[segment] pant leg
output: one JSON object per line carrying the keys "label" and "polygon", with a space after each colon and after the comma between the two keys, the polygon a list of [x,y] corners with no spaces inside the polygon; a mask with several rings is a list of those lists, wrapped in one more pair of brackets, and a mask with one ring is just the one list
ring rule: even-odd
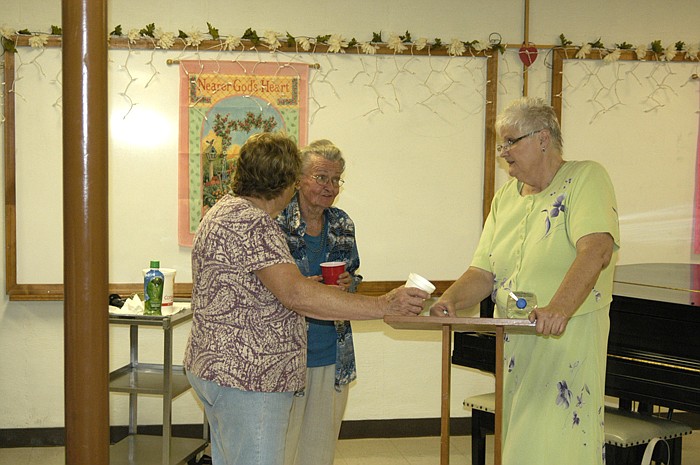
{"label": "pant leg", "polygon": [[335,388],[335,364],[322,367],[307,368],[307,382],[304,396],[294,397],[289,427],[287,431],[287,442],[285,454],[285,465],[332,465],[334,460],[335,448],[348,398],[348,385],[340,386],[340,393]]}
{"label": "pant leg", "polygon": [[282,465],[284,461],[284,446],[293,394],[289,392],[275,393],[243,391],[235,388],[221,386],[213,382],[201,379],[188,372],[187,377],[204,406],[210,426],[212,460],[214,465]]}

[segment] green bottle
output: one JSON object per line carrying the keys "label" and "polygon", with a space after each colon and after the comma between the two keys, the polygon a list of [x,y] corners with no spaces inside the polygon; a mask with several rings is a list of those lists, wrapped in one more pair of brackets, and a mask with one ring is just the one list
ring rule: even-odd
{"label": "green bottle", "polygon": [[164,275],[159,269],[159,261],[150,261],[150,270],[145,274],[144,281],[144,315],[161,315],[161,308],[164,284]]}

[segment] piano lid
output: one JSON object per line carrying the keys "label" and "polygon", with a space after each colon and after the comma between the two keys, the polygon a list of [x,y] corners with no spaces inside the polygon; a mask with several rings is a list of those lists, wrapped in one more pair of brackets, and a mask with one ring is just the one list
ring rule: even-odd
{"label": "piano lid", "polygon": [[613,286],[613,295],[655,301],[700,307],[700,264],[662,263],[620,265],[616,267]]}

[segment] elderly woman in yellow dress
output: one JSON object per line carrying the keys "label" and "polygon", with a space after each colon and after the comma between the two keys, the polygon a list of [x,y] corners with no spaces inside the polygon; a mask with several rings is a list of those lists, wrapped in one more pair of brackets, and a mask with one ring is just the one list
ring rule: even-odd
{"label": "elderly woman in yellow dress", "polygon": [[471,307],[490,295],[496,305],[495,316],[505,318],[508,300],[523,293],[533,294],[539,304],[525,317],[536,323],[537,335],[507,334],[505,345],[502,456],[504,465],[539,464],[595,465],[604,463],[604,383],[614,262],[619,245],[618,216],[613,186],[604,168],[593,161],[564,161],[562,153],[562,138],[559,124],[552,108],[540,99],[524,98],[513,102],[497,119],[496,128],[503,142],[498,149],[512,178],[496,193],[471,265],[431,308],[432,315],[454,315],[456,309]]}

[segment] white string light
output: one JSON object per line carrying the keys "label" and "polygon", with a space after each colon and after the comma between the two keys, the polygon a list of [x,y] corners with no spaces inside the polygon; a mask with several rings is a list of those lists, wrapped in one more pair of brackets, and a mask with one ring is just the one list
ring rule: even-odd
{"label": "white string light", "polygon": [[[60,88],[62,89],[62,68],[57,71],[55,78],[50,81],[51,84],[55,84]],[[52,105],[55,108],[61,108],[62,110],[62,91],[57,94],[59,95]]]}
{"label": "white string light", "polygon": [[131,111],[136,104],[131,98],[128,94],[129,87],[139,78],[134,78],[129,68],[129,62],[132,53],[131,44],[129,44],[127,55],[123,64],[119,66],[119,69],[125,71],[128,77],[128,81],[123,91],[119,93],[126,100],[129,105],[129,107],[123,118],[124,120],[128,116]]}
{"label": "white string light", "polygon": [[[576,83],[572,83],[565,73],[563,77],[561,97],[565,96],[567,92],[579,91],[585,88],[591,88],[589,102],[597,108],[589,123],[593,123],[617,107],[632,105],[641,105],[643,114],[662,109],[668,105],[670,95],[679,96],[676,89],[687,85],[689,79],[678,85],[677,80],[677,72],[674,64],[666,60],[619,60],[619,51],[616,57],[613,52],[601,53],[606,59],[597,60],[579,59],[573,61],[572,66],[579,66],[584,70],[583,75]],[[648,88],[647,96],[634,98],[630,97],[621,98],[622,84],[629,81],[634,82],[643,90]]]}
{"label": "white string light", "polygon": [[[485,92],[485,66],[474,65],[484,61],[476,56],[471,46],[465,49],[467,56],[463,56],[461,51],[456,52],[443,64],[438,65],[427,47],[428,73],[420,76],[411,69],[411,64],[420,59],[414,54],[415,42],[400,43],[392,34],[390,46],[395,52],[390,58],[385,54],[374,57],[374,70],[371,70],[364,56],[359,56],[359,69],[348,83],[352,85],[360,84],[360,78],[364,76],[368,81],[360,85],[371,88],[375,105],[363,114],[383,113],[392,106],[397,112],[404,112],[407,103],[402,96],[401,76],[409,76],[429,93],[426,97],[412,102],[437,114],[431,103],[440,99],[471,113],[483,111],[483,105],[468,111],[452,95],[454,89],[468,86],[474,93],[478,94],[485,105],[492,103],[487,100]],[[613,64],[613,78],[601,76],[602,70],[611,64],[584,59],[576,61],[585,69],[583,80],[574,85],[566,74],[562,75],[563,90],[558,96],[567,105],[565,94],[573,89],[592,87],[590,102],[598,108],[591,122],[618,106],[625,104],[619,96],[619,86],[625,80],[620,75],[620,67],[615,60]],[[309,103],[315,108],[309,117],[312,122],[318,113],[329,106],[320,100],[317,85],[328,86],[335,98],[341,100],[333,75],[338,70],[334,64],[334,58],[347,44],[338,36],[333,41],[334,52],[316,53],[318,44],[316,39],[295,38],[295,52],[291,57],[291,61],[311,62],[318,65],[318,58],[322,55],[327,63],[320,71],[312,72],[309,83]],[[677,94],[668,81],[672,73],[668,61],[662,62],[646,77],[653,87],[644,101],[651,105],[645,112],[653,111],[664,106],[664,92],[668,91]],[[217,52],[214,60],[219,66],[225,52],[237,51],[239,55],[229,62],[236,62],[248,52],[255,52],[258,64],[264,62],[261,50],[255,44],[247,49],[239,39],[229,37],[209,46],[208,50]],[[131,35],[126,59],[119,69],[125,71],[128,81],[120,94],[128,103],[125,119],[137,103],[130,94],[133,84],[139,79],[130,68],[131,51]],[[196,31],[183,38],[174,38],[184,45],[176,61],[180,61],[193,53],[195,59],[201,62],[203,58],[199,46],[203,39],[203,34]],[[499,74],[499,90],[504,94],[508,94],[508,87],[504,81],[511,77],[520,76],[520,72],[512,68],[510,61],[517,50],[505,48],[506,53],[491,59],[499,59],[505,71]],[[154,45],[145,64],[149,70],[144,88],[148,88],[160,72],[155,63],[156,50],[167,50],[168,45],[162,46],[158,32],[155,37],[144,37]],[[16,83],[22,79],[24,68],[33,64],[44,78],[46,74],[39,60],[45,48],[32,46],[41,50],[29,61],[23,61],[22,54],[17,54],[19,63],[15,71],[16,78],[10,91],[26,101],[24,97],[16,92]],[[290,56],[279,48],[279,40],[273,40],[273,32],[267,32],[260,43],[280,66],[284,66],[279,58]],[[474,85],[462,82],[453,76],[451,66],[455,60],[460,60],[459,68],[471,77]],[[379,66],[391,58],[393,67],[386,79],[380,79],[383,72]],[[633,78],[641,85],[636,62],[631,70],[625,70],[624,75]],[[352,45],[365,54],[370,54],[366,43]],[[51,82],[62,85],[58,74]],[[61,107],[60,96],[52,105]],[[398,56],[409,58],[400,65]],[[547,79],[542,79],[539,85],[547,85]],[[390,89],[389,96],[382,87]],[[214,73],[220,73],[220,67]]]}
{"label": "white string light", "polygon": [[324,72],[319,72],[319,77],[318,82],[320,82],[328,85],[331,89],[336,98],[341,99],[333,84],[328,78],[331,73],[338,70],[333,66],[330,55],[327,52],[324,56],[328,62],[328,66]]}
{"label": "white string light", "polygon": [[[618,92],[618,84],[624,80],[619,77],[619,63],[614,63],[612,66],[614,70],[614,81],[610,84],[601,86],[594,94],[592,100],[596,103],[601,106],[601,110],[595,114],[589,123],[593,123],[597,117],[606,113],[618,106],[623,104]],[[606,95],[612,99],[612,104],[606,105],[601,102],[598,98],[603,92],[607,90]]]}
{"label": "white string light", "polygon": [[144,87],[148,88],[153,79],[159,74],[160,74],[157,68],[155,67],[154,60],[156,50],[155,46],[151,51],[150,57],[148,61],[146,63],[150,68],[152,73],[150,77],[147,81]]}
{"label": "white string light", "polygon": [[[677,92],[670,86],[666,82],[671,76],[675,74],[671,69],[667,62],[663,62],[654,67],[654,68],[647,78],[649,81],[653,83],[653,89],[647,98],[645,102],[651,100],[655,104],[651,107],[643,111],[647,113],[662,107],[666,105],[660,100],[656,98],[659,93],[659,99],[663,96],[662,91],[667,90],[678,96]],[[656,75],[658,70],[663,70],[667,73],[660,79],[657,79]]]}

